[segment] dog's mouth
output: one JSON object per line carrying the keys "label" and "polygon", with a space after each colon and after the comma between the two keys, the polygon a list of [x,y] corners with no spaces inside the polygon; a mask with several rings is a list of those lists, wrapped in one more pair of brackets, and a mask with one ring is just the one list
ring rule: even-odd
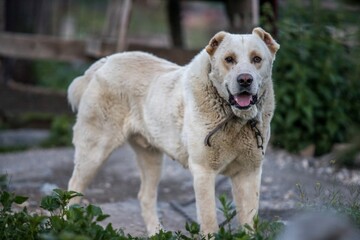
{"label": "dog's mouth", "polygon": [[229,101],[230,105],[235,107],[239,109],[247,109],[251,107],[253,105],[257,103],[258,99],[258,98],[257,94],[254,95],[246,91],[233,95],[229,92]]}

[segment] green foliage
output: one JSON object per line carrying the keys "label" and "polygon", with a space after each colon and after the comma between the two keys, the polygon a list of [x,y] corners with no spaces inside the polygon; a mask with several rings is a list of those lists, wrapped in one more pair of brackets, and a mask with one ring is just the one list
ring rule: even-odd
{"label": "green foliage", "polygon": [[26,146],[0,146],[0,153],[5,153],[16,152],[23,151],[29,148]]}
{"label": "green foliage", "polygon": [[308,210],[324,212],[330,212],[335,211],[341,215],[349,217],[358,228],[360,228],[360,189],[358,185],[350,186],[345,189],[337,189],[334,187],[329,189],[325,189],[319,181],[314,187],[314,196],[309,197],[308,193],[300,183],[296,185],[298,196],[299,208]]}
{"label": "green foliage", "polygon": [[[226,195],[222,194],[221,196],[220,194],[219,200],[221,204],[221,206],[220,210],[225,218],[225,223],[230,223],[231,220],[236,216],[236,212],[235,208],[229,200],[228,202]],[[232,233],[231,225],[232,224],[228,224],[228,232]]]}
{"label": "green foliage", "polygon": [[19,239],[35,239],[34,237],[40,230],[39,226],[41,222],[44,218],[36,215],[32,216],[29,215],[26,208],[19,212],[13,212],[12,209],[13,204],[23,204],[28,198],[23,196],[19,196],[4,190],[8,188],[3,186],[6,181],[6,175],[1,176],[2,187],[0,191],[0,202],[1,206],[0,211],[0,239],[10,239],[14,240]]}
{"label": "green foliage", "polygon": [[190,223],[186,222],[185,228],[190,234],[190,239],[195,239],[196,237],[201,235],[200,232],[200,225],[198,223],[194,222]]}
{"label": "green foliage", "polygon": [[236,229],[231,229],[230,221],[236,216],[236,212],[235,208],[225,195],[220,195],[219,200],[221,205],[220,210],[225,218],[224,226],[220,226],[218,233],[214,234],[215,239],[223,240],[224,239],[252,240],[269,240],[276,239],[276,237],[280,232],[282,230],[283,224],[277,221],[272,221],[260,220],[258,216],[255,216],[254,219],[253,226],[246,224],[242,228]]}
{"label": "green foliage", "polygon": [[[83,195],[72,191],[66,191],[59,189],[54,189],[52,195],[43,197],[40,207],[45,210],[50,212],[50,215],[43,216],[29,213],[25,207],[16,211],[11,207],[15,204],[23,204],[28,198],[8,192],[5,187],[0,190],[0,239],[8,240],[19,239],[71,240],[87,240],[94,239],[107,240],[146,239],[129,235],[125,235],[123,231],[114,229],[110,222],[105,228],[98,224],[109,216],[103,213],[101,208],[90,204],[84,207],[76,204],[69,207],[69,200]],[[174,240],[209,239],[212,237],[216,239],[260,240],[270,240],[274,239],[281,229],[282,224],[275,222],[261,221],[257,216],[254,220],[254,227],[246,226],[242,229],[233,230],[228,226],[222,226],[217,234],[205,236],[201,234],[200,227],[198,223],[186,223],[186,229],[187,233],[175,232],[162,230],[155,235],[150,237],[151,240]],[[235,215],[235,211],[225,196],[221,196],[220,199],[222,212],[223,212],[228,223]],[[6,176],[1,176],[0,180],[1,186],[6,185]]]}
{"label": "green foliage", "polygon": [[74,119],[70,117],[63,115],[64,116],[59,116],[54,118],[51,125],[50,130],[50,134],[49,138],[45,140],[42,144],[43,147],[50,147],[65,146],[69,146],[71,145],[72,133],[72,128],[74,121]]}
{"label": "green foliage", "polygon": [[220,228],[218,232],[214,235],[215,239],[221,240],[223,239],[227,239],[250,240],[274,240],[279,234],[283,228],[283,224],[277,221],[260,220],[257,215],[254,219],[253,227],[247,224],[242,228],[234,230],[227,230],[223,227]]}
{"label": "green foliage", "polygon": [[[152,36],[164,34],[168,32],[166,11],[165,12],[166,4],[164,0],[153,6],[144,4],[139,2],[134,2],[134,9],[137,9],[132,12],[131,20],[129,23],[129,35]],[[145,22],[144,19],[148,19]]]}
{"label": "green foliage", "polygon": [[46,113],[30,112],[26,112],[28,113],[24,113],[13,115],[4,115],[2,120],[1,118],[0,123],[0,129],[8,129],[27,128],[43,128],[49,124],[49,122],[51,122],[54,117],[54,115]]}
{"label": "green foliage", "polygon": [[[17,128],[22,127],[37,128],[37,127],[41,128],[50,127],[50,132],[49,137],[39,144],[40,146],[45,148],[54,147],[70,146],[72,142],[72,127],[74,123],[74,118],[66,115],[59,115],[57,116],[49,114],[28,113],[23,115],[9,117],[8,121],[3,125],[0,124],[0,130],[2,126],[5,128]],[[26,150],[30,148],[29,146],[17,145],[10,146],[0,146],[0,153],[5,152],[10,152],[21,151]]]}
{"label": "green foliage", "polygon": [[89,67],[89,64],[73,64],[65,62],[41,60],[38,60],[33,62],[34,73],[36,77],[38,85],[44,87],[57,90],[66,90],[69,85],[74,78],[78,76],[83,74],[85,70]]}
{"label": "green foliage", "polygon": [[7,190],[8,184],[7,175],[3,174],[5,175],[0,175],[0,191],[5,190]]}
{"label": "green foliage", "polygon": [[[58,189],[54,189],[52,195],[44,197],[41,202],[41,208],[50,212],[50,215],[43,216],[29,213],[25,207],[18,211],[13,210],[13,204],[23,204],[28,197],[18,196],[2,188],[0,192],[0,239],[31,239],[64,240],[72,239],[83,240],[94,239],[109,240],[118,239],[122,240],[129,239],[147,239],[129,235],[125,235],[123,231],[112,228],[111,222],[104,228],[98,223],[110,216],[103,213],[99,207],[92,205],[84,206],[76,205],[68,206],[70,199],[81,196],[81,194],[71,191],[65,191]],[[224,195],[219,198],[221,204],[220,208],[228,222],[223,226],[221,226],[218,232],[212,235],[205,236],[201,234],[200,227],[197,223],[186,223],[186,233],[161,230],[158,234],[150,237],[151,240],[172,240],[211,239],[225,240],[229,239],[246,240],[275,240],[283,228],[283,224],[277,221],[271,221],[261,220],[257,215],[254,219],[253,226],[245,225],[243,228],[233,229],[227,225],[234,216],[234,210],[231,204]],[[319,183],[315,187],[315,197],[310,199],[300,184],[297,187],[299,194],[300,206],[307,209],[314,209],[327,211],[331,209],[350,217],[360,229],[360,189],[357,187],[352,187],[348,189],[349,193],[343,194],[338,191],[325,191]],[[1,181],[6,182],[5,178],[2,176]]]}
{"label": "green foliage", "polygon": [[110,223],[104,228],[97,223],[105,219],[110,215],[103,214],[102,210],[98,207],[93,205],[82,207],[78,205],[74,205],[67,207],[69,200],[75,197],[82,196],[81,194],[71,191],[65,191],[58,189],[54,189],[52,195],[44,197],[41,202],[41,207],[52,214],[49,216],[40,216],[36,214],[30,214],[25,207],[19,211],[15,211],[11,208],[13,204],[22,204],[28,199],[22,196],[18,196],[5,190],[1,190],[0,195],[0,202],[2,206],[0,210],[0,239],[38,239],[59,240],[76,239],[80,240],[91,239],[129,239],[124,236],[122,231],[113,229]]}
{"label": "green foliage", "polygon": [[325,10],[320,7],[319,1],[313,0],[310,7],[304,7],[304,3],[288,2],[285,9],[282,9],[283,15],[278,25],[279,33],[278,39],[281,45],[274,67],[274,77],[277,107],[273,122],[273,144],[291,151],[298,151],[311,144],[316,144],[316,154],[323,154],[329,151],[334,143],[343,142],[348,138],[350,129],[349,125],[360,121],[359,108],[360,98],[358,92],[360,85],[359,77],[360,65],[355,54],[360,52],[357,45],[352,43],[358,39],[356,35],[349,37],[345,31],[353,24],[350,13],[348,17],[344,11],[337,11]]}

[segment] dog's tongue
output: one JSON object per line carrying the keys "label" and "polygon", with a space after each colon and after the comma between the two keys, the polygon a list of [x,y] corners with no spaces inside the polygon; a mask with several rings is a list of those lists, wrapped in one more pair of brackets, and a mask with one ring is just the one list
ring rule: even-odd
{"label": "dog's tongue", "polygon": [[238,95],[234,96],[234,98],[237,103],[240,107],[245,107],[249,106],[251,102],[252,96],[248,94],[240,94],[242,95]]}

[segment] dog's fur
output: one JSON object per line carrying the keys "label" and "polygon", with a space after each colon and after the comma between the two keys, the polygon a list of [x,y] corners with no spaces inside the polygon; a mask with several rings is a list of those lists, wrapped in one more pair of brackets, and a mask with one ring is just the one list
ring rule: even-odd
{"label": "dog's fur", "polygon": [[[270,123],[274,109],[274,99],[271,75],[273,62],[279,46],[268,33],[260,28],[255,28],[251,34],[239,35],[220,32],[211,39],[208,46],[202,51],[186,66],[180,66],[146,53],[138,52],[128,52],[111,55],[96,62],[81,76],[75,79],[68,89],[68,98],[74,110],[78,111],[73,140],[75,147],[75,167],[69,183],[69,190],[84,192],[85,188],[112,151],[128,140],[136,153],[138,165],[141,171],[141,185],[139,195],[143,217],[149,234],[154,234],[161,228],[156,209],[157,188],[160,177],[163,153],[178,161],[184,166],[189,168],[193,176],[198,219],[204,233],[215,233],[218,228],[215,203],[215,178],[217,174],[223,174],[231,177],[234,198],[237,206],[238,218],[241,224],[251,223],[258,209],[259,192],[263,154],[248,121],[255,118],[264,141],[263,146],[265,151],[270,135]],[[204,138],[231,114],[235,116],[211,136],[210,146],[204,145]],[[241,85],[241,77],[245,75],[253,79],[245,86]]]}

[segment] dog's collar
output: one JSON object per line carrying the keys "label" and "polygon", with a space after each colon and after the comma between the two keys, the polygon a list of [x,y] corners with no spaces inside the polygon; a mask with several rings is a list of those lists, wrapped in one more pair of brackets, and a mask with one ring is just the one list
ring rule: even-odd
{"label": "dog's collar", "polygon": [[227,117],[226,119],[221,122],[211,131],[207,134],[204,140],[205,147],[206,146],[211,147],[210,140],[211,137],[220,129],[227,123],[235,117],[235,115],[231,112]]}
{"label": "dog's collar", "polygon": [[257,121],[254,117],[252,120],[251,118],[248,122],[255,135],[256,140],[258,149],[261,149],[262,155],[266,154],[264,152],[264,145],[263,147],[264,140],[260,130],[259,130],[257,126],[258,120]]}
{"label": "dog's collar", "polygon": [[[211,137],[219,130],[231,120],[236,117],[234,113],[230,112],[228,116],[221,122],[211,131],[207,134],[204,140],[204,145],[210,147],[211,147],[210,140]],[[263,138],[263,137],[260,131],[257,126],[258,121],[256,117],[249,120],[248,121],[248,122],[251,128],[254,132],[257,143],[257,147],[262,150],[262,154],[264,155]],[[261,108],[262,102],[262,101],[266,93],[266,89],[261,96],[257,99],[256,105]],[[232,106],[228,103],[230,107]]]}

